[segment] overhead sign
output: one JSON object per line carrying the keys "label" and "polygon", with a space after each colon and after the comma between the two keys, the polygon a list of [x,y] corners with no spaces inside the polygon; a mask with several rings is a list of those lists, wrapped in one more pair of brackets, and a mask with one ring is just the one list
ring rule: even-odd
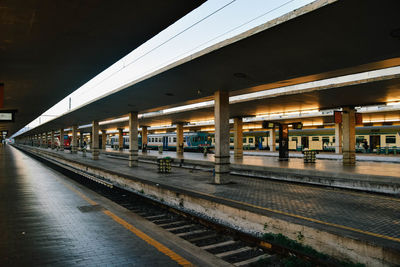
{"label": "overhead sign", "polygon": [[14,110],[2,110],[4,111],[0,111],[0,121],[5,122],[3,121],[13,122],[14,120],[14,116],[16,111]]}
{"label": "overhead sign", "polygon": [[355,113],[355,121],[356,125],[362,125],[363,123],[362,113]]}
{"label": "overhead sign", "polygon": [[262,127],[266,129],[274,129],[275,127],[275,123],[273,122],[267,121],[263,121],[262,123]]}
{"label": "overhead sign", "polygon": [[334,111],[334,121],[336,124],[341,123],[342,123],[342,112],[340,111]]}
{"label": "overhead sign", "polygon": [[1,133],[2,136],[7,136],[8,134],[8,130],[2,130]]}
{"label": "overhead sign", "polygon": [[300,122],[294,122],[296,123],[292,123],[292,128],[297,130],[301,130],[303,128],[303,124]]}

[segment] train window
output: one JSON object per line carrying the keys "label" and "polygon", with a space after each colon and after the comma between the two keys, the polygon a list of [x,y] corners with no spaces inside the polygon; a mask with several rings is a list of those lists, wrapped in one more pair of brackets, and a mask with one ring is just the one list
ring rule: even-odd
{"label": "train window", "polygon": [[261,137],[261,142],[264,142],[264,137]]}
{"label": "train window", "polygon": [[333,143],[335,143],[335,137],[333,137],[332,140]]}
{"label": "train window", "polygon": [[234,143],[234,138],[231,137],[230,139],[230,143]]}
{"label": "train window", "polygon": [[253,143],[254,141],[255,140],[251,137],[247,139],[249,140],[248,141],[249,143]]}
{"label": "train window", "polygon": [[243,138],[243,143],[246,143],[246,138]]}
{"label": "train window", "polygon": [[296,137],[292,137],[292,141],[296,141],[297,143],[298,139],[297,137]]}
{"label": "train window", "polygon": [[175,137],[173,137],[173,142],[176,142],[177,140],[177,138]]}
{"label": "train window", "polygon": [[319,141],[320,140],[319,137],[312,137],[312,141]]}
{"label": "train window", "polygon": [[389,144],[395,144],[396,142],[396,136],[386,136],[386,143]]}
{"label": "train window", "polygon": [[329,137],[322,137],[322,142],[325,143],[329,143]]}

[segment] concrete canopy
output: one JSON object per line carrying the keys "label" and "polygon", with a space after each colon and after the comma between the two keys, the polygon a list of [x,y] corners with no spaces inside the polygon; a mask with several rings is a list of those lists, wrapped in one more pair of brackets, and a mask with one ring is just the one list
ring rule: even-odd
{"label": "concrete canopy", "polygon": [[185,0],[178,0],[166,1],[161,0],[139,1],[89,1],[63,0],[59,1],[45,0],[37,1],[7,0],[0,3],[0,83],[4,83],[5,93],[4,109],[17,109],[15,123],[0,123],[0,129],[7,129],[12,134],[29,123],[56,103],[92,78],[100,72],[179,19],[204,2],[204,0],[189,1]]}
{"label": "concrete canopy", "polygon": [[[141,112],[152,111],[181,104],[193,103],[211,99],[213,92],[218,89],[230,91],[231,95],[246,93],[309,81],[314,81],[326,78],[400,65],[400,40],[398,34],[400,26],[397,10],[400,6],[400,1],[388,0],[383,5],[371,0],[362,1],[349,1],[337,1],[300,16],[285,21],[275,26],[175,67],[129,87],[105,98],[101,99],[34,129],[32,133],[75,124],[85,124],[94,119],[99,120],[121,116],[133,110]],[[359,105],[380,102],[389,97],[394,98],[400,97],[398,83],[391,84],[386,87],[366,86],[346,88],[288,96],[284,102],[264,100],[252,108],[253,113],[257,106],[269,106],[270,111],[275,105],[289,109],[294,105],[315,105],[325,108],[347,105]],[[248,114],[245,106],[230,109],[239,114]],[[189,117],[182,120],[188,121]]]}

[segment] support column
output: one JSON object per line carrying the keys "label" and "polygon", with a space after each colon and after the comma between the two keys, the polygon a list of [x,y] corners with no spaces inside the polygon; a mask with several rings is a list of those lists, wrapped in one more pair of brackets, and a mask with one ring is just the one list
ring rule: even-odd
{"label": "support column", "polygon": [[119,150],[121,150],[122,152],[123,148],[123,130],[122,128],[118,128],[119,134],[119,140],[118,138],[119,142]]}
{"label": "support column", "polygon": [[107,137],[106,130],[101,130],[102,136],[102,145],[101,149],[105,150],[106,148]]}
{"label": "support column", "polygon": [[142,152],[147,152],[147,146],[148,142],[147,140],[148,132],[148,128],[149,127],[145,126],[140,127],[142,128]]}
{"label": "support column", "polygon": [[78,128],[75,124],[75,126],[72,126],[72,131],[71,148],[71,154],[77,154],[77,134]]}
{"label": "support column", "polygon": [[99,122],[97,121],[93,121],[92,124],[92,137],[91,148],[92,156],[93,160],[98,160],[99,158]]}
{"label": "support column", "polygon": [[183,155],[184,149],[183,131],[183,124],[184,123],[180,122],[176,124],[176,151],[178,155]]}
{"label": "support column", "polygon": [[238,117],[234,118],[234,158],[238,159],[242,159],[243,157],[243,121],[241,117]]}
{"label": "support column", "polygon": [[222,91],[216,91],[214,95],[215,103],[214,110],[215,132],[215,173],[214,182],[218,184],[224,183],[228,182],[227,179],[230,169],[230,159],[229,148],[230,144],[229,125],[229,96],[228,92]]}
{"label": "support column", "polygon": [[42,137],[43,141],[42,146],[43,148],[47,148],[47,133],[43,133]]}
{"label": "support column", "polygon": [[129,115],[129,162],[129,167],[137,167],[138,165],[138,128],[139,124],[138,119],[138,113],[136,112],[130,112]]}
{"label": "support column", "polygon": [[343,160],[343,165],[355,165],[356,161],[355,152],[355,112],[354,108],[350,107],[345,107],[343,108],[342,109],[342,134],[343,142],[342,146]]}
{"label": "support column", "polygon": [[64,130],[62,127],[60,130],[60,138],[59,136],[60,142],[60,151],[64,151]]}
{"label": "support column", "polygon": [[342,123],[336,123],[335,126],[335,153],[338,154],[342,154]]}
{"label": "support column", "polygon": [[54,150],[55,148],[55,143],[54,130],[52,130],[51,133],[51,149]]}
{"label": "support column", "polygon": [[84,134],[83,130],[78,133],[80,134],[79,137],[78,150],[82,149],[84,140]]}
{"label": "support column", "polygon": [[270,151],[276,151],[276,138],[275,129],[270,129],[269,132],[268,146],[270,147]]}

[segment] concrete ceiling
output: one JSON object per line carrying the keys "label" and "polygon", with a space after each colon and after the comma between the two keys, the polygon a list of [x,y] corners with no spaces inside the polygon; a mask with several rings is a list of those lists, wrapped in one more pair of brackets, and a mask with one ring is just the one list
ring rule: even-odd
{"label": "concrete ceiling", "polygon": [[[117,117],[132,111],[152,111],[178,104],[198,102],[211,99],[214,91],[218,89],[229,91],[233,95],[263,90],[281,86],[323,79],[348,74],[400,65],[400,21],[398,17],[400,2],[396,0],[387,0],[384,5],[372,0],[358,1],[347,0],[335,2],[306,14],[284,22],[276,26],[180,65],[107,97],[99,100],[45,124],[31,131],[32,133],[65,127],[75,124],[82,125],[95,119],[100,120]],[[303,93],[255,101],[251,104],[239,104],[231,108],[231,116],[245,115],[282,110],[292,110],[298,108],[314,107],[326,108],[347,105],[360,105],[384,102],[389,98],[400,99],[400,90],[397,78],[389,81],[335,88],[328,90]],[[189,113],[181,117],[170,119],[186,121],[193,119]],[[206,117],[209,112],[200,112],[194,116]]]}
{"label": "concrete ceiling", "polygon": [[204,2],[204,0],[177,0],[165,1],[161,0],[139,1],[92,1],[62,0],[58,1],[48,0],[5,0],[0,2],[0,83],[4,83],[5,89],[5,96],[4,109],[18,109],[15,123],[0,123],[0,130],[7,129],[11,134],[23,127],[59,101],[116,61],[127,54],[146,41]]}

